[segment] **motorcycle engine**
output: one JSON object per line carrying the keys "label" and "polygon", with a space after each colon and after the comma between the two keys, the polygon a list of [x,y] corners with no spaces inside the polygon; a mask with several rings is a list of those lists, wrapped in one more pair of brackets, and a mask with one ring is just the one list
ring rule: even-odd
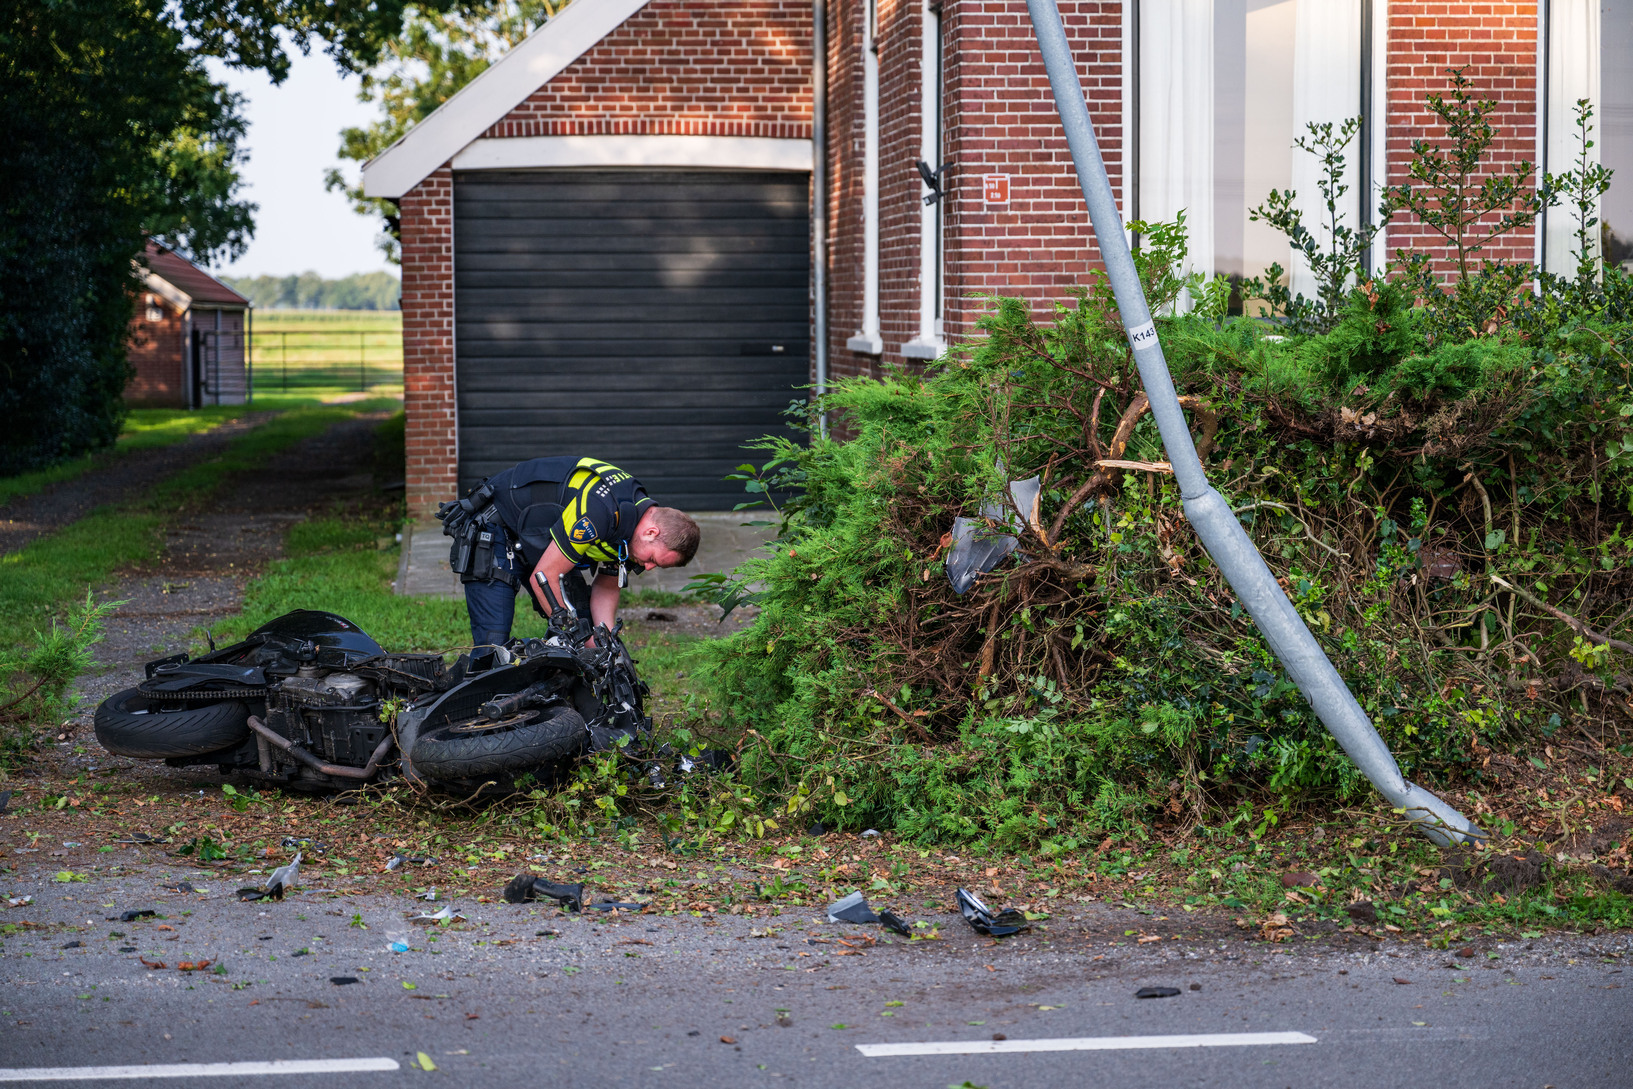
{"label": "motorcycle engine", "polygon": [[321,753],[328,762],[361,767],[386,735],[386,726],[378,718],[378,701],[375,683],[357,674],[345,672],[327,673],[307,665],[279,682],[268,696],[267,726],[315,752]]}

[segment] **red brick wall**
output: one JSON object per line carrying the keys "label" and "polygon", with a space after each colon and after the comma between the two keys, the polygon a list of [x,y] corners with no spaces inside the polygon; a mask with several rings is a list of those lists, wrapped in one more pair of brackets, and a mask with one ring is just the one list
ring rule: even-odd
{"label": "red brick wall", "polygon": [[[970,294],[1001,294],[1027,298],[1041,316],[1100,265],[1088,219],[1023,0],[946,0],[941,21],[944,38],[943,161],[953,163],[944,221],[945,331],[949,343],[970,332],[985,306]],[[914,166],[920,154],[920,85],[922,0],[879,0],[880,116],[880,317],[885,362],[902,362],[901,347],[919,331],[919,207],[925,190]],[[831,208],[830,369],[834,375],[877,373],[879,360],[847,350],[844,342],[861,327],[863,299],[863,0],[838,0],[830,5],[829,106]],[[1122,12],[1120,0],[1062,0],[1061,10],[1114,187],[1120,190],[1122,174]],[[981,176],[991,172],[1011,175],[1010,204],[988,207],[982,199]]]}
{"label": "red brick wall", "polygon": [[452,172],[445,164],[400,199],[404,380],[406,423],[407,497],[411,516],[425,516],[454,495],[457,485],[457,451],[454,350]]}
{"label": "red brick wall", "polygon": [[810,0],[653,0],[486,132],[487,137],[600,134],[629,135],[657,134],[805,138],[811,137]]}
{"label": "red brick wall", "polygon": [[[130,337],[127,357],[136,372],[130,377],[125,390],[125,399],[129,404],[157,407],[186,407],[187,390],[184,381],[184,323],[181,313],[161,296],[143,290],[137,294],[135,311],[130,326]],[[147,315],[150,298],[163,315],[159,322],[148,322]]]}
{"label": "red brick wall", "polygon": [[[1537,162],[1537,3],[1506,3],[1397,0],[1389,5],[1386,152],[1389,185],[1407,183],[1414,138],[1445,144],[1444,126],[1425,108],[1425,94],[1448,91],[1447,69],[1467,67],[1473,95],[1500,103],[1489,119],[1499,135],[1490,157],[1493,171],[1507,172],[1518,161]],[[1415,219],[1398,215],[1387,228],[1387,247],[1392,260],[1399,249],[1430,252],[1443,259],[1451,250]],[[1502,236],[1479,257],[1527,263],[1535,259],[1535,229],[1524,229]],[[1442,260],[1436,262],[1443,272],[1451,267]]]}

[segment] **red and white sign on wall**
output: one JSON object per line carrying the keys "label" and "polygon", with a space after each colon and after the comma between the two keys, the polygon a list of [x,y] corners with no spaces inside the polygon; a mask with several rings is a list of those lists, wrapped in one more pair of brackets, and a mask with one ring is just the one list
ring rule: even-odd
{"label": "red and white sign on wall", "polygon": [[984,174],[983,179],[983,196],[985,204],[994,205],[1008,205],[1010,198],[1010,174]]}

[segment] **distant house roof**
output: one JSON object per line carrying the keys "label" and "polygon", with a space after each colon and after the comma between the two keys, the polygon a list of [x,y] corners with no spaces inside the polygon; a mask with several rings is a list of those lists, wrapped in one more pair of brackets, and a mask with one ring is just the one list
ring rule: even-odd
{"label": "distant house roof", "polygon": [[249,300],[176,253],[150,241],[145,252],[147,268],[143,276],[148,288],[165,297],[181,309],[202,305],[232,309],[249,307]]}

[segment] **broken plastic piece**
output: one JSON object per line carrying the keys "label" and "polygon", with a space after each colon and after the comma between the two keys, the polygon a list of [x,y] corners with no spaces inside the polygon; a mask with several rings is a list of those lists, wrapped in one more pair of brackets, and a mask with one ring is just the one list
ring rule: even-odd
{"label": "broken plastic piece", "polygon": [[302,859],[302,854],[298,849],[293,859],[287,864],[274,870],[265,883],[268,895],[276,899],[281,899],[284,891],[299,883],[299,866]]}
{"label": "broken plastic piece", "polygon": [[4,814],[7,810],[11,799],[13,795],[13,791],[9,789],[0,792],[0,814]]}
{"label": "broken plastic piece", "polygon": [[451,906],[446,906],[434,913],[422,914],[410,917],[409,921],[418,924],[439,924],[443,922],[464,921],[465,917],[454,912]]}
{"label": "broken plastic piece", "polygon": [[876,828],[870,828],[859,834],[864,838],[873,837],[878,837],[882,835]]}
{"label": "broken plastic piece", "polygon": [[1011,935],[1029,929],[1031,924],[1026,920],[1023,913],[1012,908],[993,914],[981,900],[964,888],[958,888],[955,895],[962,914],[977,933],[997,938]]}
{"label": "broken plastic piece", "polygon": [[634,902],[602,901],[591,906],[596,910],[605,911],[622,910],[639,911],[644,909],[647,905]]}
{"label": "broken plastic piece", "polygon": [[[138,910],[129,910],[124,912],[119,916],[117,921],[124,922],[130,922],[145,918],[157,916],[156,910],[150,909],[140,909]],[[110,917],[109,921],[113,921]]]}
{"label": "broken plastic piece", "polygon": [[335,977],[330,977],[330,982],[334,985],[338,986],[361,983],[360,979],[356,977],[344,976],[337,976]]}
{"label": "broken plastic piece", "polygon": [[861,892],[856,891],[829,906],[827,910],[827,922],[847,922],[861,924],[878,923],[882,918],[870,908]]}
{"label": "broken plastic piece", "polygon": [[437,899],[437,888],[433,886],[417,898],[421,900],[435,902]]}
{"label": "broken plastic piece", "polygon": [[1178,996],[1182,993],[1179,989],[1171,987],[1159,987],[1149,986],[1139,989],[1135,994],[1136,999],[1162,998]]}
{"label": "broken plastic piece", "polygon": [[[972,586],[978,576],[991,570],[1019,545],[1015,536],[990,527],[995,523],[1016,530],[1012,523],[1009,509],[1001,503],[982,504],[979,518],[956,517],[952,531],[952,543],[944,567],[955,594],[962,595]],[[1011,482],[1008,491],[1016,510],[1021,511],[1030,525],[1040,527],[1038,507],[1041,484],[1040,476]]]}
{"label": "broken plastic piece", "polygon": [[508,883],[503,891],[504,900],[509,903],[520,903],[531,902],[543,897],[557,900],[565,910],[580,912],[583,907],[583,885],[579,883],[568,885],[557,885],[525,872],[519,874]]}
{"label": "broken plastic piece", "polygon": [[911,931],[907,923],[890,911],[887,910],[879,913],[879,918],[884,927],[902,936],[911,937]]}

